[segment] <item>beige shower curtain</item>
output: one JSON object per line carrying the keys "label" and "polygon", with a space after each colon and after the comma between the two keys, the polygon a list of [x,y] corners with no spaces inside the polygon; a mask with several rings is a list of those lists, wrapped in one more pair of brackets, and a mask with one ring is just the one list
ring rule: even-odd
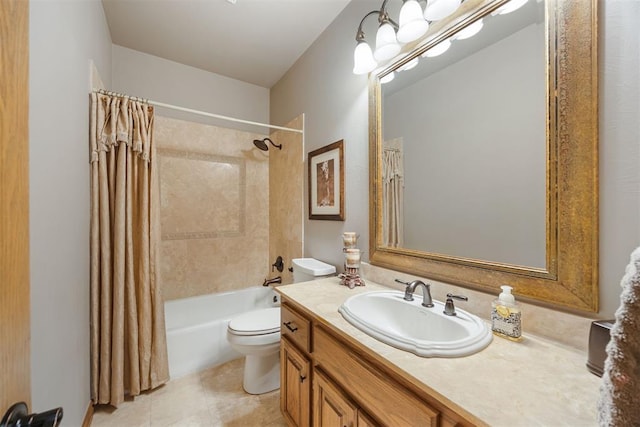
{"label": "beige shower curtain", "polygon": [[92,93],[91,98],[90,131],[91,177],[91,397],[94,403],[117,405],[123,402],[125,393],[134,396],[165,383],[169,379],[163,303],[156,277],[157,270],[156,261],[158,229],[157,218],[157,193],[151,190],[156,180],[155,160],[152,151],[153,107],[126,97]]}
{"label": "beige shower curtain", "polygon": [[403,245],[403,238],[404,234],[403,225],[403,194],[404,190],[403,171],[402,142],[398,139],[386,142],[382,154],[382,174],[383,182],[382,186],[383,194],[383,245],[391,247],[398,247]]}

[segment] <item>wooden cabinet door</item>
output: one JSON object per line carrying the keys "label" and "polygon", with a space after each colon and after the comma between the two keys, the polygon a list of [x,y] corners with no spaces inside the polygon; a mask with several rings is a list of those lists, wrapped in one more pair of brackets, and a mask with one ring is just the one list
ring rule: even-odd
{"label": "wooden cabinet door", "polygon": [[357,419],[357,427],[379,427],[380,425],[374,421],[367,415],[361,410],[358,410]]}
{"label": "wooden cabinet door", "polygon": [[310,426],[310,412],[311,382],[310,378],[311,368],[311,364],[308,358],[294,347],[287,339],[283,337],[281,344],[280,360],[281,364],[281,411],[286,420],[289,425],[300,427],[306,427]]}
{"label": "wooden cabinet door", "polygon": [[394,382],[392,378],[350,350],[347,344],[337,339],[325,327],[314,326],[313,333],[314,362],[333,377],[341,388],[356,402],[385,426],[422,427],[438,427],[439,412],[398,383]]}
{"label": "wooden cabinet door", "polygon": [[358,409],[334,384],[319,371],[315,371],[313,384],[314,400],[314,427],[356,427]]}

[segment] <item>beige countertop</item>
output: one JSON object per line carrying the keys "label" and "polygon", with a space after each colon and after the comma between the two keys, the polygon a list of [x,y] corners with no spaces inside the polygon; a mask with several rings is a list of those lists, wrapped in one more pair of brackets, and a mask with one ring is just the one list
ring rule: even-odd
{"label": "beige countertop", "polygon": [[457,412],[470,414],[485,423],[494,426],[597,426],[597,403],[601,379],[586,370],[586,354],[570,347],[525,333],[523,342],[516,343],[495,336],[487,348],[470,356],[459,358],[424,358],[389,346],[369,336],[346,321],[338,312],[338,307],[349,297],[358,293],[390,289],[367,280],[367,286],[351,289],[339,285],[339,278],[330,278],[321,280],[277,287],[277,291],[286,298],[305,308],[323,323],[372,352],[377,359],[382,361],[409,381],[419,386]]}

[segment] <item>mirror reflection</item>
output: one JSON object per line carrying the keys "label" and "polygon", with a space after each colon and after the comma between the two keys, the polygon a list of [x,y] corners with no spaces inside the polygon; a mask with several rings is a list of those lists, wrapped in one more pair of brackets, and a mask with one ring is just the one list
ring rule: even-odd
{"label": "mirror reflection", "polygon": [[547,268],[547,198],[554,195],[547,192],[547,74],[545,10],[544,1],[529,0],[523,7],[504,15],[488,15],[426,51],[414,68],[412,62],[381,78],[382,110],[382,191],[383,197],[382,246],[407,249],[465,259],[471,259],[543,269]]}

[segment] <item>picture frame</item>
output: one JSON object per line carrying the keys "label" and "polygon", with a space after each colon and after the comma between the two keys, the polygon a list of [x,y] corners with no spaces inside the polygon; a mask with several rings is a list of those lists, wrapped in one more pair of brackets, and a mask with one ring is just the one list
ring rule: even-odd
{"label": "picture frame", "polygon": [[308,153],[308,181],[309,219],[345,221],[344,196],[344,141],[340,140]]}

